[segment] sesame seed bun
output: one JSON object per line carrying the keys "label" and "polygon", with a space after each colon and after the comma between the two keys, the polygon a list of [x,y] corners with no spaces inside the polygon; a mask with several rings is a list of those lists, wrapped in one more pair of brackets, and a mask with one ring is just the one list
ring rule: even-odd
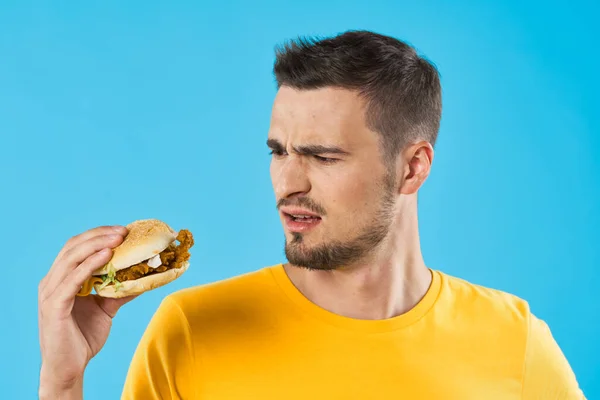
{"label": "sesame seed bun", "polygon": [[[137,264],[150,258],[158,254],[167,248],[171,243],[175,241],[177,234],[170,226],[160,220],[152,219],[134,221],[126,226],[129,232],[122,243],[113,250],[113,255],[110,261],[116,271],[122,270]],[[108,271],[108,263],[107,265],[95,271],[92,275],[96,276],[105,275]]]}

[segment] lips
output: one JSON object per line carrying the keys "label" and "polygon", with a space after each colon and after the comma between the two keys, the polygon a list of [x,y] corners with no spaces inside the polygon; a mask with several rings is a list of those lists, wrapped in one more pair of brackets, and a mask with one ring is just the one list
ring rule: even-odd
{"label": "lips", "polygon": [[311,213],[309,214],[302,212],[297,211],[290,213],[282,211],[285,221],[286,228],[291,232],[306,232],[316,227],[321,221],[321,217]]}
{"label": "lips", "polygon": [[303,217],[312,217],[321,218],[318,214],[302,208],[296,207],[283,207],[280,211],[286,214],[296,217],[300,218]]}

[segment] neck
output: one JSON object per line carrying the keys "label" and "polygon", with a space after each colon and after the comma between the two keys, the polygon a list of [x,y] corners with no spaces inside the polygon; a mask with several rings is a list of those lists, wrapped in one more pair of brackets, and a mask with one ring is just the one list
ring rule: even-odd
{"label": "neck", "polygon": [[316,271],[295,267],[289,264],[284,265],[287,274],[296,287],[310,300],[317,305],[331,312],[351,318],[371,320],[386,319],[400,315],[410,310],[423,298],[431,283],[431,273],[424,263],[420,248],[416,211],[408,217],[404,214],[391,229],[390,234],[370,258],[342,269],[330,271]]}

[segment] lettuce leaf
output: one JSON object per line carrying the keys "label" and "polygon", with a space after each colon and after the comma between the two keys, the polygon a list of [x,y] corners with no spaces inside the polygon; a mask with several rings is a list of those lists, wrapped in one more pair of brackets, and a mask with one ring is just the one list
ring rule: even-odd
{"label": "lettuce leaf", "polygon": [[100,290],[107,286],[114,283],[115,289],[116,292],[123,285],[116,278],[116,270],[112,264],[113,263],[109,263],[107,264],[108,270],[107,274],[101,275],[101,277],[103,281],[102,285],[100,286],[98,290]]}

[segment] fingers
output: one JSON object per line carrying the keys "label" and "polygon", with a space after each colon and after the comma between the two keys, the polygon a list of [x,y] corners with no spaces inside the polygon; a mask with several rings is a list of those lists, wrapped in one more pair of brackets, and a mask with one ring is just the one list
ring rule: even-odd
{"label": "fingers", "polygon": [[[107,235],[105,236],[96,236],[89,239],[72,248],[63,255],[62,259],[58,260],[56,267],[48,280],[45,293],[49,295],[60,285],[63,280],[85,260],[93,254],[106,248],[110,249],[115,247],[123,241],[123,237],[119,235]],[[105,264],[96,264],[98,269]],[[109,257],[106,262],[111,259]]]}
{"label": "fingers", "polygon": [[56,289],[57,293],[56,297],[58,301],[67,301],[73,299],[79,291],[86,280],[90,278],[93,272],[108,262],[112,256],[112,250],[108,248],[104,248],[90,255],[74,269],[72,270]]}
{"label": "fingers", "polygon": [[[89,256],[105,248],[113,248],[119,245],[123,240],[123,233],[118,233],[113,229],[106,229],[103,227],[91,230],[73,238],[68,243],[59,254],[49,272],[40,284],[40,297],[49,296],[64,279],[67,275]],[[102,267],[102,264],[97,267]]]}
{"label": "fingers", "polygon": [[119,226],[103,226],[94,228],[72,237],[65,244],[56,257],[48,273],[45,278],[45,282],[41,283],[44,287],[48,281],[53,280],[50,276],[54,275],[55,270],[60,268],[60,264],[65,254],[76,246],[94,237],[115,234],[125,235],[127,232],[126,228]]}
{"label": "fingers", "polygon": [[71,270],[75,268],[90,256],[95,253],[107,248],[110,249],[119,245],[124,240],[123,236],[116,234],[111,234],[109,235],[95,236],[81,243],[65,252],[59,263],[63,266],[59,269],[67,269]]}
{"label": "fingers", "polygon": [[115,226],[103,226],[97,227],[81,233],[77,235],[70,238],[66,243],[59,253],[56,259],[60,259],[65,253],[81,243],[86,241],[96,236],[100,236],[114,234],[114,233],[124,235],[127,233],[127,228],[117,225]]}

